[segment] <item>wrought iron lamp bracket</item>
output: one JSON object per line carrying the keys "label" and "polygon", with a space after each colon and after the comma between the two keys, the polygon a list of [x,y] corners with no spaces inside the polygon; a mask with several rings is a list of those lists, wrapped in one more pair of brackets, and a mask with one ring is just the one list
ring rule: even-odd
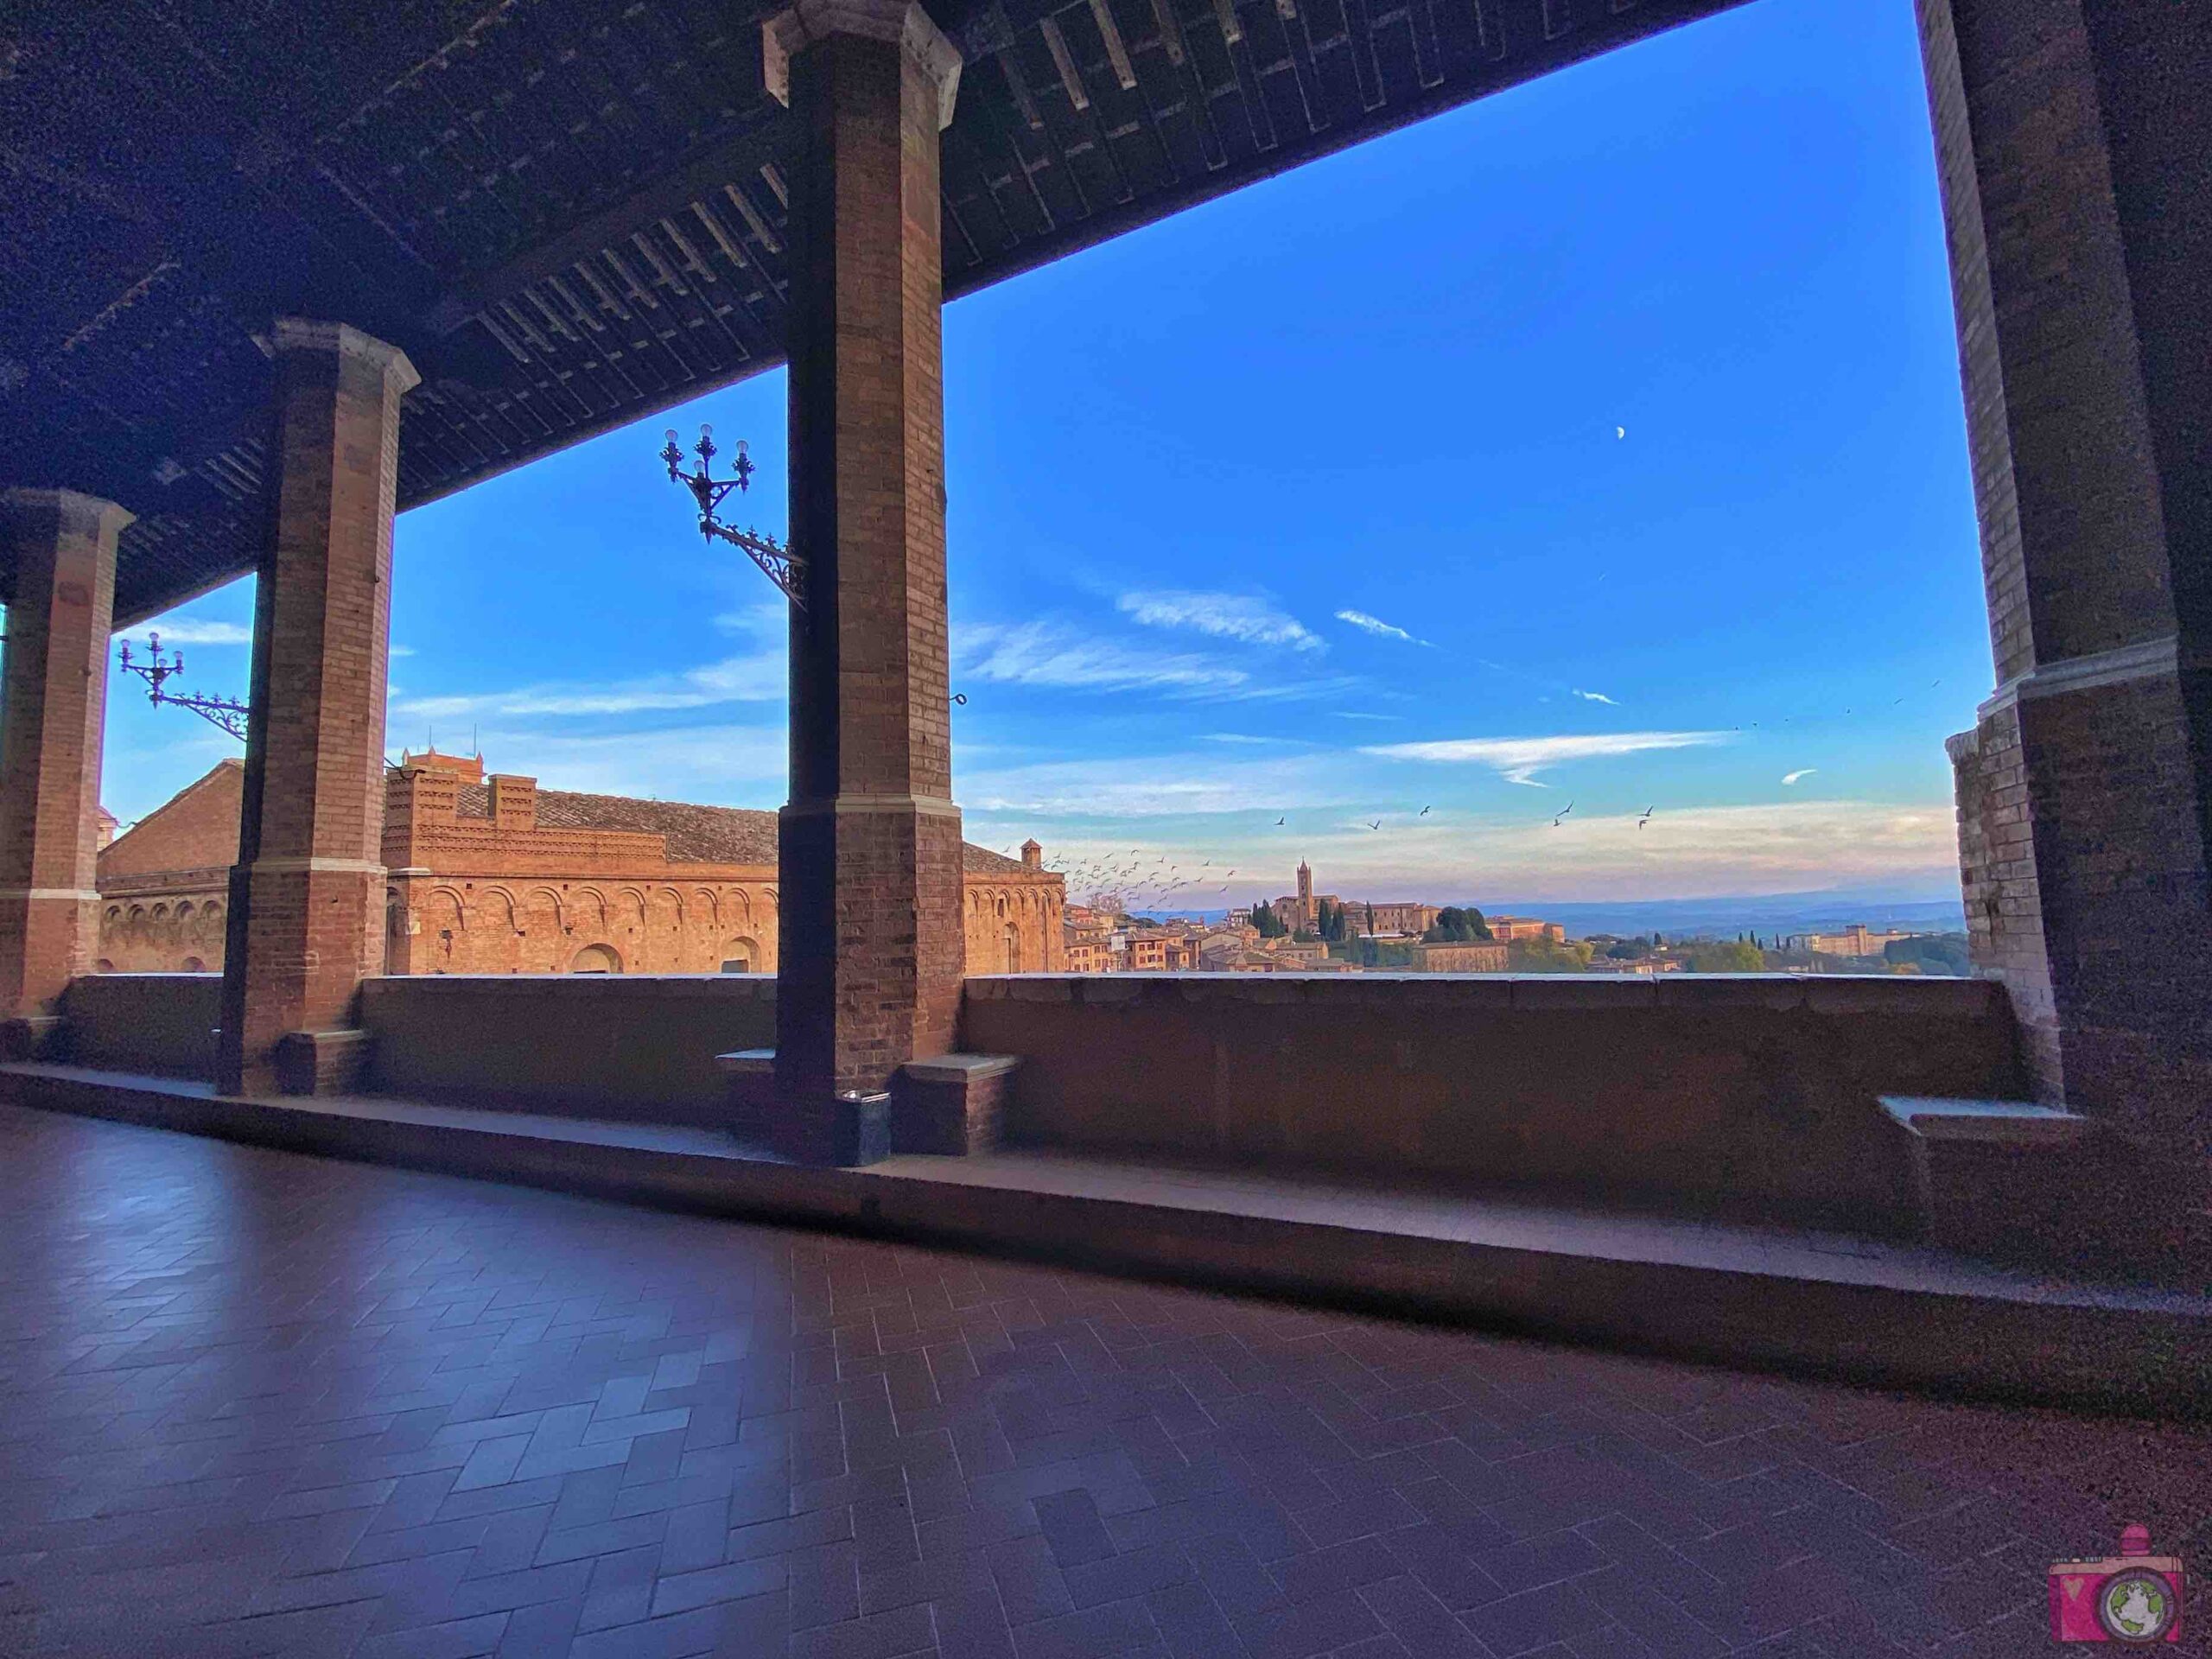
{"label": "wrought iron lamp bracket", "polygon": [[249,705],[238,700],[197,694],[174,694],[164,690],[167,680],[184,671],[184,661],[180,652],[164,662],[158,633],[149,634],[149,661],[143,664],[133,661],[129,643],[125,640],[120,650],[120,668],[145,680],[149,687],[149,702],[156,706],[172,705],[190,710],[241,741],[248,741]]}
{"label": "wrought iron lamp bracket", "polygon": [[738,443],[734,476],[717,480],[711,475],[711,460],[717,451],[709,426],[702,426],[694,450],[699,459],[696,473],[683,469],[683,454],[673,429],[667,431],[665,446],[659,454],[671,481],[684,485],[691,493],[698,512],[698,528],[703,538],[723,540],[744,551],[792,604],[804,611],[804,559],[772,537],[748,529],[741,530],[721,522],[720,509],[731,493],[747,490],[751,474],[755,470],[742,441]]}

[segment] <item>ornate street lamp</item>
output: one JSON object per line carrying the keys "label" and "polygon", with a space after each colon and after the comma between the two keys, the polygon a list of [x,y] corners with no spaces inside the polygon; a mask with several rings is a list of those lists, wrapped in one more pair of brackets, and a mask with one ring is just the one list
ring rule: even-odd
{"label": "ornate street lamp", "polygon": [[149,702],[157,706],[167,704],[188,709],[241,741],[247,741],[248,705],[237,700],[194,694],[172,694],[164,690],[165,682],[185,669],[181,652],[164,662],[158,633],[149,633],[149,663],[134,663],[127,639],[121,646],[120,665],[124,671],[139,676],[149,684]]}
{"label": "ornate street lamp", "polygon": [[702,424],[694,450],[700,461],[696,474],[683,470],[683,452],[679,448],[677,431],[670,428],[659,459],[665,464],[670,480],[685,485],[692,493],[699,512],[698,527],[702,537],[724,540],[745,551],[794,605],[804,609],[802,585],[805,561],[773,537],[723,524],[718,518],[719,508],[731,491],[747,491],[753,467],[742,439],[737,442],[734,476],[719,480],[711,477],[711,459],[718,451],[712,439],[710,425]]}

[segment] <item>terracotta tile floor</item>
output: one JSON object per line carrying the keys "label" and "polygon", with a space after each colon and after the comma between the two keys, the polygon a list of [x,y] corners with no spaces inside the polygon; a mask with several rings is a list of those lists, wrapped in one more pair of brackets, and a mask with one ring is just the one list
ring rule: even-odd
{"label": "terracotta tile floor", "polygon": [[1618,1659],[1752,1653],[1767,1659],[1921,1651],[2007,1659],[2044,1652],[2043,1567],[2054,1555],[2104,1554],[2129,1519],[2212,1572],[2212,1433],[1894,1398],[774,1228],[679,1217],[0,1107],[0,1654],[471,1656],[1177,1656]]}

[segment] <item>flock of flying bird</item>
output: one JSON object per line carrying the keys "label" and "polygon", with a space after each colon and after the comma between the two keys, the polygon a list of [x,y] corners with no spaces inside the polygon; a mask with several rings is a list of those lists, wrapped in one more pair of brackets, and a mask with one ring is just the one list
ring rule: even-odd
{"label": "flock of flying bird", "polygon": [[[1071,893],[1079,893],[1090,900],[1105,894],[1145,893],[1148,907],[1156,907],[1180,893],[1227,894],[1235,868],[1220,873],[1218,887],[1211,886],[1217,877],[1211,874],[1212,860],[1205,860],[1189,873],[1161,854],[1135,847],[1071,862],[1049,858],[1044,867],[1064,876]],[[1551,828],[1560,828],[1574,808],[1572,800],[1552,817]],[[1636,822],[1639,830],[1653,817],[1656,805],[1648,806]],[[1380,830],[1385,819],[1365,821],[1369,830]],[[1434,809],[1425,804],[1414,817],[1427,818]],[[1287,815],[1277,817],[1275,827],[1286,827]],[[1001,849],[1003,855],[1013,855],[1013,848]]]}
{"label": "flock of flying bird", "polygon": [[[1157,855],[1147,869],[1145,849],[1132,848],[1128,850],[1071,864],[1048,860],[1046,867],[1066,878],[1071,892],[1081,892],[1090,897],[1130,890],[1150,894],[1153,906],[1182,890],[1199,891],[1212,878],[1198,873],[1183,874],[1181,867]],[[1572,799],[1551,818],[1550,828],[1561,828],[1575,806]],[[1787,774],[1781,781],[1792,785],[1815,769],[1803,768]],[[1640,831],[1656,813],[1656,804],[1648,806],[1635,822]],[[1363,822],[1370,831],[1382,830],[1384,818]],[[1414,817],[1427,818],[1433,808],[1425,804]],[[1212,892],[1225,894],[1230,889],[1225,880]],[[1286,827],[1287,815],[1277,817],[1274,827]],[[968,700],[964,695],[955,695],[953,702],[964,705]],[[1198,867],[1200,873],[1211,868],[1210,859]],[[1942,682],[1939,678],[1931,683],[1939,688]],[[1012,848],[1001,849],[1011,855]]]}

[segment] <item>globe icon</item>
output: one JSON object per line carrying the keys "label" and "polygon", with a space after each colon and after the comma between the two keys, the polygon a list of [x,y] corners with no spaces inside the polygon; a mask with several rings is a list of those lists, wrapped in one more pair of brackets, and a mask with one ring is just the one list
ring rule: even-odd
{"label": "globe icon", "polygon": [[2169,1586],[2162,1577],[2146,1571],[2118,1573],[2105,1584],[2096,1605],[2101,1622],[2113,1639],[2127,1644],[2157,1642],[2165,1632],[2172,1618],[2173,1605]]}

